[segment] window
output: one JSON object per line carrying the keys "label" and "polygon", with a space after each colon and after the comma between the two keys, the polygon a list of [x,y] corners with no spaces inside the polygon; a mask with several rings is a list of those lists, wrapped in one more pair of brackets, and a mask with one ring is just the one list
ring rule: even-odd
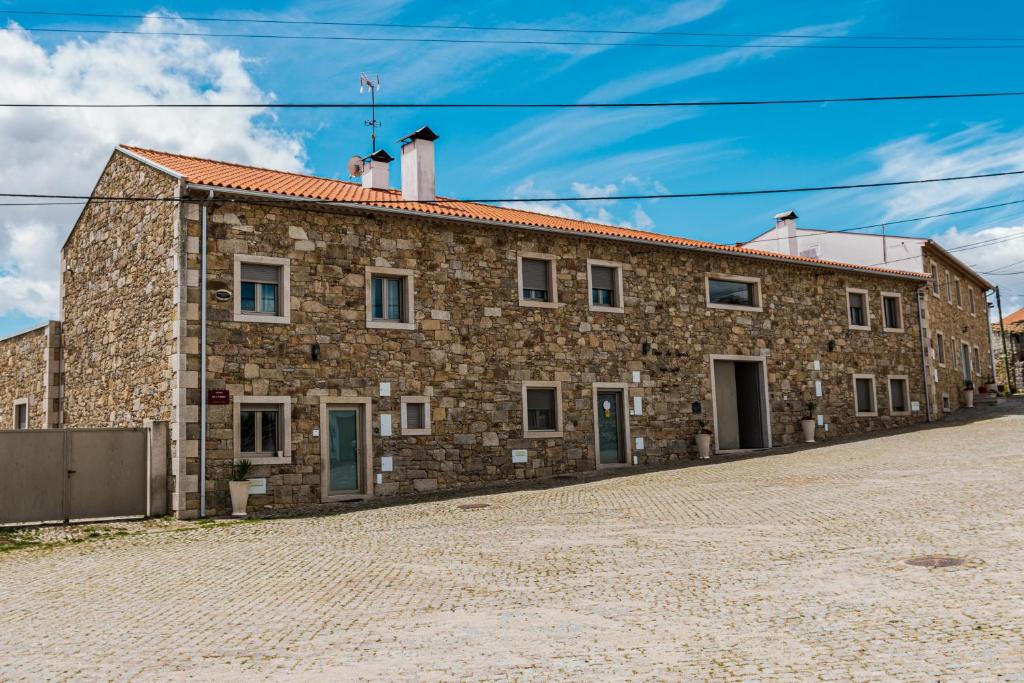
{"label": "window", "polygon": [[525,306],[554,308],[558,306],[557,286],[555,258],[552,254],[523,253],[518,258],[519,294],[519,304]]}
{"label": "window", "polygon": [[976,314],[975,291],[973,287],[968,287],[968,295],[969,311],[972,316]]}
{"label": "window", "polygon": [[858,289],[847,289],[848,315],[849,328],[854,329],[870,329],[868,306],[867,291]]}
{"label": "window", "polygon": [[290,435],[290,416],[291,398],[281,396],[236,396],[233,403],[234,415],[234,456],[236,460],[247,459],[254,464],[277,464],[290,461],[291,456]]}
{"label": "window", "polygon": [[943,334],[939,332],[936,332],[935,337],[935,345],[937,360],[940,365],[944,366],[946,361],[945,342]]}
{"label": "window", "polygon": [[956,303],[957,307],[962,309],[963,307],[961,281],[958,276],[955,280],[955,295]]}
{"label": "window", "polygon": [[883,330],[888,331],[903,331],[902,308],[901,295],[894,293],[882,293],[883,322]]}
{"label": "window", "polygon": [[431,431],[431,423],[429,398],[425,396],[402,396],[401,401],[401,426],[403,435],[429,435]]}
{"label": "window", "polygon": [[523,382],[523,414],[524,438],[533,438],[562,437],[561,409],[561,390],[560,383],[554,382]]}
{"label": "window", "polygon": [[588,280],[590,292],[590,309],[612,312],[623,312],[622,289],[622,269],[620,264],[616,263],[588,259]]}
{"label": "window", "polygon": [[939,279],[938,266],[934,262],[931,266],[931,282],[932,292],[934,296],[939,297],[940,295],[940,284]]}
{"label": "window", "polygon": [[763,310],[760,299],[760,282],[759,278],[710,274],[705,277],[706,284],[707,304],[709,308],[752,310]]}
{"label": "window", "polygon": [[974,373],[981,374],[980,356],[978,347],[975,346],[973,349],[974,369]]}
{"label": "window", "polygon": [[29,428],[29,407],[28,398],[15,400],[13,404],[13,429],[18,430],[25,430]]}
{"label": "window", "polygon": [[236,254],[234,260],[234,320],[239,321],[275,323],[288,323],[290,319],[290,261],[286,258],[279,258]]}
{"label": "window", "polygon": [[946,289],[947,295],[947,302],[951,304],[953,303],[952,281],[950,271],[946,269],[945,274]]}
{"label": "window", "polygon": [[399,329],[411,330],[415,328],[414,293],[414,276],[412,270],[388,268],[368,267],[366,271],[366,323],[368,328]]}
{"label": "window", "polygon": [[875,396],[875,379],[873,375],[864,375],[858,374],[854,376],[855,412],[856,416],[877,416],[877,410]]}
{"label": "window", "polygon": [[950,407],[950,401],[948,393],[943,393],[941,397],[942,401],[942,408],[944,412],[950,412],[951,408]]}
{"label": "window", "polygon": [[905,415],[910,413],[910,404],[908,390],[908,377],[902,376],[889,376],[889,399],[890,403],[889,407],[891,415]]}

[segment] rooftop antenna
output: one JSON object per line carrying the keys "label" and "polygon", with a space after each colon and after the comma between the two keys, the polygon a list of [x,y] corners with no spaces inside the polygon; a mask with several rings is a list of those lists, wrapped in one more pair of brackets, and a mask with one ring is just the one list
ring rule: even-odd
{"label": "rooftop antenna", "polygon": [[375,117],[375,103],[376,93],[380,90],[381,84],[379,74],[369,75],[361,71],[360,76],[360,93],[364,93],[368,90],[371,96],[371,119],[364,121],[365,125],[371,128],[371,153],[376,152],[376,130],[381,124]]}

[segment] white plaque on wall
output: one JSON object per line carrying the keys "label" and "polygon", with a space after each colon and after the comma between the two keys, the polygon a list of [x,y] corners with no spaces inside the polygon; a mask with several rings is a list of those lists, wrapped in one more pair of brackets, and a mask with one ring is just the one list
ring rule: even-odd
{"label": "white plaque on wall", "polygon": [[639,371],[633,371],[632,374],[632,379],[633,383],[640,383],[641,381],[641,372]]}
{"label": "white plaque on wall", "polygon": [[643,415],[643,408],[642,397],[638,396],[634,396],[633,401],[633,414],[638,415]]}
{"label": "white plaque on wall", "polygon": [[817,416],[817,422],[818,426],[824,426],[824,415],[820,414],[818,415]]}
{"label": "white plaque on wall", "polygon": [[391,386],[389,382],[381,382],[379,385],[379,396],[383,397],[387,397],[391,395]]}
{"label": "white plaque on wall", "polygon": [[526,463],[528,459],[528,451],[525,449],[513,449],[512,452],[512,462],[516,464]]}
{"label": "white plaque on wall", "polygon": [[919,412],[920,410],[920,403],[917,401],[912,401],[911,404],[911,408],[912,412]]}
{"label": "white plaque on wall", "polygon": [[635,437],[635,450],[644,450],[645,446],[643,437]]}
{"label": "white plaque on wall", "polygon": [[815,380],[815,396],[820,397],[823,395],[822,384],[820,380]]}
{"label": "white plaque on wall", "polygon": [[821,367],[821,365],[820,360],[817,360],[813,361],[813,369],[816,371],[820,371]]}
{"label": "white plaque on wall", "polygon": [[249,479],[250,485],[250,494],[258,495],[261,494],[266,494],[267,491],[266,478],[253,478]]}
{"label": "white plaque on wall", "polygon": [[380,436],[392,436],[392,415],[384,413],[380,415]]}
{"label": "white plaque on wall", "polygon": [[389,472],[393,471],[393,456],[383,456],[381,459],[381,472]]}

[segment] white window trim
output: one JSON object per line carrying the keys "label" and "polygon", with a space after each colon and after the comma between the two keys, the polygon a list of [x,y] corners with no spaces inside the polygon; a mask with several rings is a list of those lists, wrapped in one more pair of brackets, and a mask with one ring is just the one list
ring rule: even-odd
{"label": "white window trim", "polygon": [[[276,324],[290,324],[290,259],[255,255],[234,254],[233,283],[233,320],[240,322],[256,322]],[[281,281],[279,282],[280,314],[275,316],[241,311],[241,271],[244,263],[277,266],[281,268]]]}
{"label": "white window trim", "polygon": [[940,367],[946,367],[946,359],[947,351],[944,346],[946,341],[943,333],[934,330],[936,361]]}
{"label": "white window trim", "polygon": [[[233,400],[232,412],[233,446],[234,461],[237,462],[242,459],[247,459],[254,465],[270,465],[291,464],[292,460],[291,431],[291,416],[292,398],[288,396],[235,396]],[[243,455],[240,450],[240,417],[241,407],[247,404],[260,404],[279,405],[281,420],[281,456],[275,457],[251,457]]]}
{"label": "white window trim", "polygon": [[933,281],[933,285],[931,288],[932,293],[935,298],[940,298],[941,285],[939,269],[937,264],[933,263],[931,265],[931,272]]}
{"label": "white window trim", "polygon": [[28,396],[23,398],[15,399],[12,403],[12,428],[16,430],[20,429],[17,421],[18,415],[18,406],[25,406],[26,424],[25,429],[31,429],[31,421],[30,404]]}
{"label": "white window trim", "polygon": [[956,296],[955,294],[956,305],[958,309],[963,310],[963,292],[961,278],[959,277],[955,277],[955,286]]}
{"label": "white window trim", "polygon": [[[706,306],[713,309],[733,310],[753,312],[759,312],[763,311],[763,306],[761,278],[756,277],[732,275],[721,273],[706,273],[704,278],[705,284]],[[746,306],[731,304],[727,304],[713,303],[710,298],[710,279],[755,285],[754,286],[755,298],[757,302],[757,306]]]}
{"label": "white window trim", "polygon": [[[431,409],[430,398],[426,396],[402,396],[400,400],[400,409],[401,431],[402,435],[414,436],[431,434]],[[424,428],[407,428],[408,404],[422,404],[424,407]]]}
{"label": "white window trim", "polygon": [[[564,430],[562,403],[562,393],[561,382],[555,381],[523,381],[521,391],[523,438],[528,439],[559,438],[563,437]],[[556,415],[556,430],[529,430],[528,425],[528,414],[527,391],[531,388],[551,388],[555,389]]]}
{"label": "white window trim", "polygon": [[[365,270],[365,289],[366,327],[378,329],[415,330],[416,326],[414,282],[415,278],[413,270],[383,267],[367,266]],[[403,288],[405,320],[399,321],[373,320],[373,291],[372,280],[374,275],[403,277],[406,281]]]}
{"label": "white window trim", "polygon": [[[882,291],[880,295],[882,323],[882,328],[884,332],[893,332],[900,333],[905,332],[904,319],[904,313],[902,305],[902,295],[896,292],[890,292]],[[899,327],[892,328],[888,327],[885,315],[885,298],[894,298],[898,300]]]}
{"label": "white window trim", "polygon": [[[559,308],[565,305],[558,302],[557,271],[557,257],[553,254],[530,252],[522,252],[517,255],[517,264],[518,302],[520,306],[540,308]],[[548,261],[549,265],[549,301],[538,301],[523,298],[523,259]]]}
{"label": "white window trim", "polygon": [[[887,390],[889,402],[889,414],[893,416],[905,416],[911,414],[910,389],[909,375],[889,375],[887,378]],[[904,404],[907,410],[901,411],[897,411],[893,409],[892,392],[892,380],[902,380],[904,383]]]}
{"label": "white window trim", "polygon": [[[587,259],[587,290],[586,294],[589,310],[596,311],[614,313],[624,313],[623,265],[621,262],[616,262],[592,259]],[[593,303],[592,266],[600,266],[614,268],[616,274],[615,279],[617,291],[616,296],[617,306],[609,306],[597,305]]]}
{"label": "white window trim", "polygon": [[[847,318],[848,328],[854,330],[858,330],[871,331],[871,326],[869,295],[868,290],[855,288],[846,287],[846,299],[845,314]],[[855,325],[851,323],[850,308],[850,293],[857,293],[862,295],[864,306],[864,317],[867,325]]]}
{"label": "white window trim", "polygon": [[[854,406],[854,413],[856,417],[878,417],[877,392],[877,388],[874,374],[853,374],[852,379]],[[860,411],[857,402],[857,380],[866,379],[870,380],[872,389],[872,403],[873,411]]]}

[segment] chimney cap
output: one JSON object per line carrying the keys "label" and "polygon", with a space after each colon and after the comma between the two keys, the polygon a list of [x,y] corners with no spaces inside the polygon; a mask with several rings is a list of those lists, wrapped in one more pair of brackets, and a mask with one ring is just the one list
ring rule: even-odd
{"label": "chimney cap", "polygon": [[374,152],[366,157],[365,158],[370,160],[384,163],[388,163],[394,160],[394,159],[385,149],[381,149]]}
{"label": "chimney cap", "polygon": [[399,142],[410,142],[417,139],[421,139],[429,141],[433,141],[439,138],[439,136],[427,126],[425,125],[412,133],[399,139]]}
{"label": "chimney cap", "polygon": [[790,210],[785,212],[775,215],[775,220],[781,220],[796,219],[799,217],[794,210]]}

